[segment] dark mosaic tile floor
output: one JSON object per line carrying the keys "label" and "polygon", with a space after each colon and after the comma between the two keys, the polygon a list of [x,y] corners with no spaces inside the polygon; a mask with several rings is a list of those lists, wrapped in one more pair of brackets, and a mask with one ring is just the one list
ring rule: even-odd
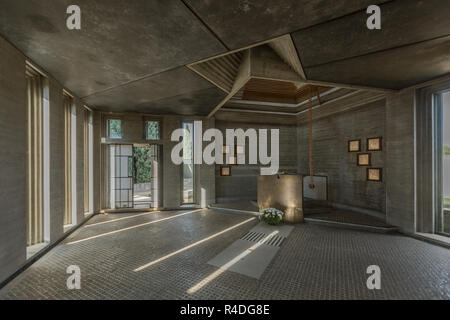
{"label": "dark mosaic tile floor", "polygon": [[211,205],[211,207],[228,209],[246,211],[258,213],[258,207],[254,202],[250,201],[238,201],[236,202],[218,203]]}
{"label": "dark mosaic tile floor", "polygon": [[[149,222],[177,215],[183,212],[154,213],[102,224],[95,223],[134,215],[114,214],[93,217],[89,222],[90,226],[82,227],[11,282],[0,291],[0,299],[450,299],[450,250],[397,234],[390,235],[340,229],[308,224],[297,225],[259,280],[228,271],[219,275],[193,294],[187,291],[218,269],[206,263],[257,224],[256,219],[200,243],[138,272],[133,271],[139,267],[202,240],[251,218],[247,216],[206,210],[196,212],[154,223]],[[369,290],[366,286],[366,268],[373,263],[381,267],[381,290]],[[68,290],[66,286],[66,268],[70,265],[78,265],[81,269],[81,290]],[[126,228],[125,230],[77,243],[71,242]]]}
{"label": "dark mosaic tile floor", "polygon": [[392,226],[386,223],[381,220],[371,216],[364,214],[347,210],[343,210],[331,208],[326,212],[305,213],[305,218],[313,218],[319,220],[330,221],[335,222],[346,223],[369,226],[385,228],[392,228]]}

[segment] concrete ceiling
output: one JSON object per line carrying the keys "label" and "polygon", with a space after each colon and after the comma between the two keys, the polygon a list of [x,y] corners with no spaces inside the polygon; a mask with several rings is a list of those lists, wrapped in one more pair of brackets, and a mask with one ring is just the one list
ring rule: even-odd
{"label": "concrete ceiling", "polygon": [[[214,1],[206,0],[168,0],[162,1],[140,0],[77,0],[82,12],[82,30],[70,32],[66,27],[66,7],[74,2],[67,0],[0,0],[0,34],[8,40],[93,108],[106,111],[127,111],[166,114],[207,115],[224,97],[224,92],[189,69],[185,65],[285,34],[291,34],[307,80],[393,89],[399,89],[450,73],[450,2],[439,0],[414,1],[410,0],[383,1],[367,0],[287,0],[283,1],[255,0]],[[369,31],[365,26],[367,15],[365,9],[370,4],[381,4],[382,30]]]}
{"label": "concrete ceiling", "polygon": [[[75,2],[68,0],[2,0],[0,14],[0,33],[33,60],[52,75],[66,87],[80,97],[86,97],[85,102],[95,101],[91,106],[104,108],[106,104],[112,101],[111,110],[119,109],[126,111],[141,103],[147,92],[152,93],[145,84],[152,84],[148,77],[171,69],[226,51],[224,47],[180,0],[155,1],[141,0],[126,1],[120,0],[79,0],[75,3],[80,6],[82,18],[81,31],[71,31],[66,28],[66,8]],[[181,85],[182,79],[177,78],[179,72],[169,72],[165,77],[172,77],[167,83],[174,82]],[[194,85],[186,84],[192,89],[198,89],[198,80]],[[147,96],[153,100],[161,97]],[[137,101],[131,97],[137,93]],[[205,84],[199,89],[206,89]],[[118,91],[124,95],[117,96]]]}
{"label": "concrete ceiling", "polygon": [[[93,105],[99,110],[106,111],[155,113],[168,114],[180,114],[205,115],[225,97],[225,93],[221,90],[186,67],[182,66],[177,68],[154,75],[101,92],[85,97],[84,100],[88,105]],[[177,102],[182,104],[176,105]]]}
{"label": "concrete ceiling", "polygon": [[302,62],[307,79],[360,85],[383,88],[399,89],[441,76],[450,72],[450,64],[449,60],[450,50],[449,44],[450,28],[450,2],[439,0],[413,1],[408,0],[398,0],[381,5],[382,30],[372,30],[356,27],[365,25],[368,14],[364,12],[359,12],[313,27],[295,32],[292,35]]}
{"label": "concrete ceiling", "polygon": [[235,49],[318,24],[358,11],[365,9],[370,5],[382,3],[388,1],[366,0],[291,0],[276,1],[270,0],[240,0],[222,1],[200,0],[185,0],[189,5],[224,43],[230,49]]}

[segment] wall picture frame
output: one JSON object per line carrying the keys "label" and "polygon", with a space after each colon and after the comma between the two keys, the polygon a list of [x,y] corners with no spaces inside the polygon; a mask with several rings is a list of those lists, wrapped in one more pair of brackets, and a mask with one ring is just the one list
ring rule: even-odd
{"label": "wall picture frame", "polygon": [[231,167],[229,166],[221,166],[220,169],[220,176],[231,176]]}
{"label": "wall picture frame", "polygon": [[358,154],[357,155],[357,166],[370,166],[371,164],[371,154],[369,153],[360,153]]}
{"label": "wall picture frame", "polygon": [[380,182],[382,181],[382,168],[367,168],[367,181],[371,181]]}
{"label": "wall picture frame", "polygon": [[354,140],[349,140],[348,143],[348,152],[360,152],[361,150],[361,139],[356,139]]}
{"label": "wall picture frame", "polygon": [[381,151],[382,149],[382,137],[374,137],[372,138],[368,138],[367,141],[367,151]]}

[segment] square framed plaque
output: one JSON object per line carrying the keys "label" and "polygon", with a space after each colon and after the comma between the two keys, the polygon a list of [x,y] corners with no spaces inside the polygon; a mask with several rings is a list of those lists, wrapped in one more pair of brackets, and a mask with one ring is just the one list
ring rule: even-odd
{"label": "square framed plaque", "polygon": [[381,182],[382,180],[382,169],[380,168],[367,168],[367,180],[370,181],[374,181]]}
{"label": "square framed plaque", "polygon": [[223,176],[231,176],[231,167],[229,166],[221,166],[220,169],[220,175]]}
{"label": "square framed plaque", "polygon": [[361,140],[359,139],[357,140],[349,140],[348,143],[348,152],[360,152],[361,150]]}
{"label": "square framed plaque", "polygon": [[371,164],[371,154],[369,153],[361,153],[357,154],[357,165],[360,166],[370,166]]}
{"label": "square framed plaque", "polygon": [[376,137],[372,138],[368,138],[367,141],[367,151],[381,151],[382,149],[382,138],[380,137]]}

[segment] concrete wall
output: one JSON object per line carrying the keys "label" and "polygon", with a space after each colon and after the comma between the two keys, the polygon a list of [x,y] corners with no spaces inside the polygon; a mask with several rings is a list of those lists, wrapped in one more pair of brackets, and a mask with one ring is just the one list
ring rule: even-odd
{"label": "concrete wall", "polygon": [[49,81],[50,121],[50,217],[51,221],[50,226],[50,239],[53,242],[63,235],[63,223],[64,219],[63,215],[65,188],[64,176],[65,172],[64,155],[64,136],[65,132],[64,127],[64,110],[62,106],[63,102],[63,97],[61,93],[63,89],[61,85],[52,79]]}
{"label": "concrete wall", "polygon": [[387,222],[398,227],[407,232],[415,232],[415,190],[414,192],[415,178],[414,155],[415,151],[414,147],[415,141],[414,135],[415,125],[414,121],[415,91],[411,89],[398,93],[394,93],[387,96],[386,111],[386,193],[387,197],[386,206],[386,210]]}
{"label": "concrete wall", "polygon": [[172,117],[165,117],[163,121],[163,185],[162,183],[163,191],[163,206],[166,208],[175,208],[180,206],[182,202],[182,193],[181,189],[182,177],[182,167],[174,164],[171,160],[171,149],[178,143],[170,141],[170,136],[173,130],[180,128],[181,124],[179,119]]}
{"label": "concrete wall", "polygon": [[[198,185],[200,189],[196,191],[200,194],[200,199],[204,197],[205,201],[203,203],[204,206],[207,206],[216,202],[216,190],[215,183],[216,179],[215,174],[215,165],[201,164],[203,165],[198,165],[199,170],[197,170],[199,173],[199,181]],[[207,129],[215,127],[216,123],[214,117],[210,118],[210,119],[203,121],[203,131],[206,131]],[[203,142],[203,148],[204,148],[211,142]],[[202,205],[201,201],[199,205]]]}
{"label": "concrete wall", "polygon": [[[26,189],[27,105],[25,69],[27,58],[19,51],[0,36],[0,103],[0,158],[0,201],[1,205],[0,224],[0,283],[6,279],[26,263]],[[50,157],[50,201],[49,205],[50,235],[49,243],[56,243],[63,235],[64,185],[64,114],[62,102],[63,87],[52,77],[48,75],[48,94],[50,113],[49,143]],[[82,223],[85,219],[83,210],[84,188],[84,162],[82,107],[81,101],[75,97],[78,117],[77,127],[77,223]],[[94,203],[99,203],[99,191],[94,193]],[[94,163],[99,163],[99,153],[94,153]],[[98,177],[96,171],[94,177]]]}
{"label": "concrete wall", "polygon": [[77,203],[77,224],[83,221],[85,217],[84,214],[84,124],[83,105],[80,100],[75,98],[74,101],[76,105],[77,118],[76,129],[76,175]]}
{"label": "concrete wall", "polygon": [[101,128],[102,130],[101,121],[101,113],[94,111],[93,114],[93,148],[94,152],[93,157],[94,166],[93,171],[93,179],[94,179],[93,183],[94,191],[93,189],[94,205],[94,212],[99,212],[101,209],[101,159]]}
{"label": "concrete wall", "polygon": [[26,192],[26,147],[27,143],[26,132],[26,92],[25,69],[25,57],[17,50],[2,38],[0,38],[0,151],[0,200],[0,282],[4,280],[19,268],[24,262],[26,258]]}
{"label": "concrete wall", "polygon": [[[313,121],[313,166],[315,175],[324,175],[328,177],[328,196],[330,201],[334,203],[372,210],[382,213],[386,211],[385,200],[385,182],[375,182],[367,181],[366,174],[366,167],[357,166],[357,153],[348,153],[348,140],[361,139],[361,152],[366,152],[367,143],[365,139],[373,137],[382,137],[385,144],[385,100],[379,100],[361,106],[353,110],[334,114]],[[298,172],[305,175],[309,175],[309,126],[307,122],[301,122],[297,131]],[[372,167],[385,168],[385,149],[383,145],[383,151],[369,152],[371,156]],[[325,108],[333,108],[329,106]]]}
{"label": "concrete wall", "polygon": [[[220,176],[220,165],[216,165],[215,176],[216,202],[227,202],[243,200],[257,200],[257,177],[260,173],[260,165],[254,165],[246,164],[244,165],[235,165],[231,166],[231,176]],[[296,150],[297,140],[296,129],[295,125],[269,124],[253,123],[237,121],[226,121],[216,120],[216,128],[222,132],[225,140],[225,129],[235,129],[240,128],[244,130],[251,128],[258,129],[262,128],[269,129],[279,129],[280,141],[279,149],[280,155],[280,172],[296,172],[297,164],[297,155]],[[267,119],[271,116],[256,116],[260,120],[265,117]],[[246,152],[246,159],[248,162],[248,146]],[[246,145],[249,143],[246,140]]]}

